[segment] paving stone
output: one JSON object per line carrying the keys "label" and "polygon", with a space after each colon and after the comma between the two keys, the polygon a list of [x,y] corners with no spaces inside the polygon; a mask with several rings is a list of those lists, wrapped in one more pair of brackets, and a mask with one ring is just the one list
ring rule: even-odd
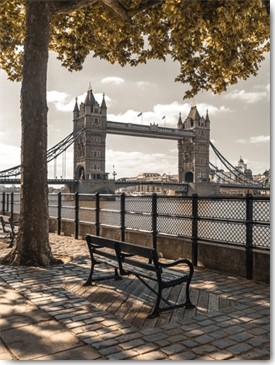
{"label": "paving stone", "polygon": [[242,353],[244,353],[250,350],[251,348],[252,350],[252,346],[248,344],[244,343],[239,343],[241,344],[237,344],[233,346],[227,348],[227,351],[232,352],[234,354],[238,355]]}
{"label": "paving stone", "polygon": [[136,348],[141,345],[144,345],[145,344],[144,340],[143,340],[139,338],[138,339],[134,339],[134,340],[122,343],[120,345],[123,349],[127,349]]}
{"label": "paving stone", "polygon": [[153,352],[148,352],[144,354],[139,355],[134,358],[135,360],[146,361],[162,360],[166,358],[165,354],[164,354],[160,351],[151,351]]}
{"label": "paving stone", "polygon": [[219,349],[223,349],[227,348],[236,344],[236,342],[231,340],[227,338],[221,338],[223,339],[216,340],[212,342],[212,345],[218,347]]}
{"label": "paving stone", "polygon": [[200,344],[205,344],[211,342],[209,341],[213,341],[213,337],[207,335],[204,335],[196,337],[195,341],[196,339],[196,343],[197,342]]}
{"label": "paving stone", "polygon": [[198,355],[204,355],[209,354],[210,356],[213,352],[217,351],[217,348],[210,344],[206,345],[198,346],[197,347],[192,349],[193,352]]}
{"label": "paving stone", "polygon": [[182,344],[175,344],[168,346],[161,349],[161,352],[162,350],[165,354],[172,355],[180,352],[184,352],[183,351],[186,347]]}
{"label": "paving stone", "polygon": [[106,356],[108,360],[114,360],[112,361],[119,360],[123,360],[131,358],[136,355],[136,352],[133,350],[129,350],[125,351],[119,352]]}
{"label": "paving stone", "polygon": [[153,351],[158,349],[157,345],[155,344],[146,344],[139,346],[134,349],[140,354],[142,354]]}
{"label": "paving stone", "polygon": [[[143,337],[144,340],[150,343],[152,342],[156,342],[157,341],[168,337],[167,333],[159,332],[157,333],[146,336]],[[170,341],[170,336],[169,339]]]}
{"label": "paving stone", "polygon": [[247,343],[253,346],[254,347],[260,347],[264,344],[268,344],[270,343],[270,339],[269,336],[265,335],[261,335],[263,336],[254,337],[248,340]]}
{"label": "paving stone", "polygon": [[196,355],[193,353],[188,351],[184,351],[186,352],[176,354],[169,357],[169,360],[179,361],[180,360],[192,360],[196,358]]}
{"label": "paving stone", "polygon": [[101,350],[99,349],[110,347],[118,344],[118,341],[114,339],[104,340],[102,338],[102,341],[100,341],[93,343],[93,347],[98,350]]}
{"label": "paving stone", "polygon": [[231,358],[232,358],[232,353],[229,352],[225,350],[218,350],[214,351],[210,353],[209,354],[210,357],[214,359],[212,360],[220,361],[227,360]]}

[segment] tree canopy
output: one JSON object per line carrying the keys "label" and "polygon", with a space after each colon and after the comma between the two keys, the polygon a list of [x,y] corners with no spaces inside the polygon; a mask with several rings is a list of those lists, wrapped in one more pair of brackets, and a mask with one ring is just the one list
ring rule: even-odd
{"label": "tree canopy", "polygon": [[[259,66],[270,46],[269,2],[260,0],[139,0],[73,0],[69,1],[46,1],[51,8],[50,50],[55,51],[63,66],[71,71],[80,70],[88,54],[92,51],[93,57],[98,57],[113,63],[117,62],[123,66],[127,64],[135,66],[150,59],[164,59],[169,56],[180,64],[180,73],[175,80],[190,85],[184,97],[192,97],[201,90],[209,90],[215,93],[224,92],[228,86],[257,73]],[[25,0],[2,0],[0,4],[0,65],[7,73],[10,80],[20,80],[22,75],[22,67],[25,33]]]}

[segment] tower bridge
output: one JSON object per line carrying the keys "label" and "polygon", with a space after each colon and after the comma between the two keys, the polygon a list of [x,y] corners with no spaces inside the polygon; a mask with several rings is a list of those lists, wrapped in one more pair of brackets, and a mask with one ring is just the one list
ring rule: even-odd
{"label": "tower bridge", "polygon": [[107,120],[107,107],[104,94],[100,105],[95,98],[92,89],[88,89],[85,101],[78,106],[77,99],[73,112],[74,134],[85,128],[84,133],[74,142],[74,179],[79,181],[78,188],[81,192],[91,192],[100,190],[113,189],[114,183],[108,177],[105,166],[106,154],[106,134],[112,134],[172,140],[176,140],[178,145],[178,184],[189,183],[197,184],[202,181],[209,182],[209,153],[210,131],[210,120],[207,112],[206,117],[201,117],[198,112],[196,106],[192,106],[187,118],[183,121],[180,113],[177,123],[177,128],[159,127],[155,122],[148,125],[116,122]]}
{"label": "tower bridge", "polygon": [[[73,132],[48,151],[47,158],[49,162],[65,151],[73,143],[74,157],[73,165],[74,175],[72,179],[49,179],[49,184],[66,185],[70,192],[91,193],[97,192],[110,193],[123,186],[132,186],[136,184],[164,186],[186,194],[197,193],[203,195],[218,195],[222,185],[221,174],[209,160],[209,147],[211,146],[213,150],[222,163],[231,171],[239,187],[242,185],[261,189],[262,185],[246,179],[245,175],[231,165],[219,152],[210,141],[210,120],[207,112],[205,117],[201,117],[196,106],[192,106],[187,116],[183,121],[180,112],[177,123],[177,128],[160,127],[155,122],[148,125],[107,121],[107,107],[104,94],[100,105],[96,100],[91,89],[89,89],[84,102],[79,105],[76,99],[73,114]],[[171,140],[176,140],[178,148],[178,181],[166,183],[162,181],[145,182],[137,181],[117,181],[109,178],[105,168],[106,158],[106,134],[111,134]],[[0,184],[19,184],[21,180],[17,177],[21,174],[21,165],[0,172]],[[218,175],[219,183],[210,182],[209,176],[214,174]],[[228,187],[228,176],[226,181]],[[229,189],[233,189],[232,184]]]}

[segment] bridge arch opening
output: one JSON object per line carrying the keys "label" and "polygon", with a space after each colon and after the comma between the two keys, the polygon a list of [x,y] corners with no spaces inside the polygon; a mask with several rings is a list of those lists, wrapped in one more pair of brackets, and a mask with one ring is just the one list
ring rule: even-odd
{"label": "bridge arch opening", "polygon": [[185,182],[192,183],[193,183],[193,177],[194,177],[192,172],[190,171],[186,173],[185,176]]}
{"label": "bridge arch opening", "polygon": [[81,165],[79,165],[76,170],[76,179],[79,180],[84,180],[85,178],[85,170],[83,166]]}

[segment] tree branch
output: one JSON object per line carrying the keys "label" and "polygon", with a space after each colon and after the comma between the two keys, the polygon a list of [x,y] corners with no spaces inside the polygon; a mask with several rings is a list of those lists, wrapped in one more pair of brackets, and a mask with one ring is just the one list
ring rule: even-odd
{"label": "tree branch", "polygon": [[139,13],[150,8],[160,5],[166,1],[164,0],[148,0],[144,3],[140,4],[140,6],[135,9],[131,10],[129,13],[131,17],[134,16]]}
{"label": "tree branch", "polygon": [[269,15],[270,15],[270,0],[262,0],[263,5],[266,7],[266,10]]}
{"label": "tree branch", "polygon": [[130,21],[131,17],[129,14],[129,10],[118,0],[101,0],[104,4],[110,8],[118,15],[123,19],[126,21]]}
{"label": "tree branch", "polygon": [[91,5],[99,1],[100,0],[65,0],[61,1],[53,0],[49,0],[47,1],[51,2],[51,7],[52,13],[59,14],[64,14],[83,8],[89,5]]}
{"label": "tree branch", "polygon": [[[93,4],[100,1],[115,12],[117,15],[127,22],[131,20],[131,18],[141,12],[158,5],[162,4],[165,0],[148,0],[140,4],[141,5],[134,9],[129,9],[119,0],[58,0],[48,0],[51,4],[52,13],[59,14],[65,14],[85,7]],[[38,0],[31,0],[34,1],[40,1]]]}

